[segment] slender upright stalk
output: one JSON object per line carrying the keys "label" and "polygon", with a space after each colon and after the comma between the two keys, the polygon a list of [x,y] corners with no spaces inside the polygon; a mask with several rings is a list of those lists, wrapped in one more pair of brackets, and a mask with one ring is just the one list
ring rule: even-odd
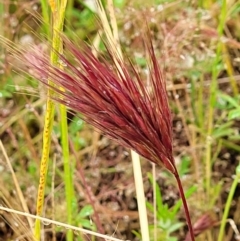
{"label": "slender upright stalk", "polygon": [[[73,192],[72,175],[69,153],[68,130],[67,118],[67,114],[66,107],[60,103],[60,113],[61,119],[60,117],[61,139],[61,143],[63,154],[64,176],[65,190],[65,194],[67,205],[67,220],[68,224],[72,224],[72,208]],[[55,6],[53,3],[51,6],[53,18],[53,50],[51,53],[51,61],[53,65],[59,65],[60,68],[65,68],[59,63],[58,56],[55,51],[62,53],[62,40],[59,34],[63,29],[64,20],[66,11],[67,0],[61,0],[59,6]],[[70,228],[67,232],[67,241],[73,241],[73,233]]]}
{"label": "slender upright stalk", "polygon": [[224,232],[226,224],[227,219],[231,205],[234,194],[238,184],[240,181],[240,162],[236,169],[236,174],[232,183],[232,184],[227,200],[224,211],[223,216],[221,222],[220,231],[218,237],[218,241],[222,241],[224,237]]}
{"label": "slender upright stalk", "polygon": [[[55,110],[53,101],[49,98],[48,97],[46,104],[46,111],[44,119],[43,140],[42,154],[41,158],[40,171],[40,176],[38,189],[37,204],[36,211],[36,215],[41,216],[42,214],[43,207],[44,203],[44,196],[46,180],[47,173],[49,160],[49,154],[51,138],[51,134],[53,125],[53,121],[54,111]],[[42,0],[41,0],[42,14],[44,21],[44,29],[46,34],[50,37],[49,24],[50,24],[48,12],[48,5],[46,1]],[[36,219],[35,224],[34,236],[37,241],[40,240],[41,234],[41,225],[40,220]],[[51,96],[52,90],[48,89],[48,96]],[[50,80],[48,84],[51,84]]]}
{"label": "slender upright stalk", "polygon": [[[49,159],[49,152],[51,139],[51,135],[53,124],[54,108],[54,104],[52,100],[48,99],[46,105],[46,110],[44,126],[43,135],[43,145],[41,161],[40,168],[40,176],[38,189],[37,204],[36,215],[41,217],[43,208],[44,200],[44,195],[46,179],[48,167]],[[36,240],[39,241],[41,236],[41,224],[39,219],[36,219],[35,224],[35,228],[34,235]],[[47,92],[52,93],[52,89]]]}
{"label": "slender upright stalk", "polygon": [[156,188],[156,164],[154,163],[152,163],[152,171],[153,181],[154,179],[153,184],[153,204],[154,212],[153,210],[154,218],[154,233],[153,231],[154,235],[153,240],[156,241],[157,241],[157,205]]}
{"label": "slender upright stalk", "polygon": [[147,241],[151,240],[150,239],[149,234],[147,213],[146,206],[145,196],[143,184],[143,180],[142,176],[141,165],[139,156],[136,152],[132,151],[131,150],[131,155],[132,159],[134,176],[136,191],[137,201],[138,205],[138,209],[139,215],[140,225],[142,240]]}
{"label": "slender upright stalk", "polygon": [[[142,174],[141,167],[140,158],[138,154],[131,149],[131,153],[135,183],[137,200],[139,213],[140,225],[141,233],[143,241],[150,241],[149,233],[149,229],[146,205]],[[98,8],[99,16],[102,22],[103,28],[109,42],[109,49],[114,53],[113,56],[119,56],[121,61],[123,61],[122,53],[121,48],[119,42],[118,30],[113,5],[113,0],[107,0],[107,9],[109,14],[110,20],[110,24],[109,24],[106,13],[100,0],[98,0],[97,3]],[[117,59],[114,59],[116,65],[119,70],[119,73],[124,74],[121,69],[121,68]]]}
{"label": "slender upright stalk", "polygon": [[50,31],[49,26],[50,22],[49,18],[50,20],[49,15],[49,9],[48,2],[45,0],[41,0],[42,15],[44,22],[43,26],[44,32],[49,38],[50,36]]}
{"label": "slender upright stalk", "polygon": [[[213,127],[213,123],[214,111],[216,100],[216,94],[218,86],[217,83],[218,69],[218,65],[220,60],[220,56],[222,47],[222,44],[219,40],[217,47],[217,52],[212,71],[212,78],[210,90],[210,97],[208,115],[208,123],[206,146],[206,188],[207,196],[208,200],[210,198],[211,180],[211,174],[212,162],[211,158],[212,148],[212,142],[211,138]],[[219,38],[222,36],[226,19],[227,13],[227,1],[223,0],[222,3],[220,18],[220,21],[218,26],[218,30]]]}
{"label": "slender upright stalk", "polygon": [[[47,172],[49,159],[49,154],[51,139],[51,135],[53,123],[54,109],[54,104],[51,99],[47,99],[46,107],[46,111],[44,120],[43,137],[43,144],[41,161],[40,168],[40,177],[39,181],[38,190],[36,213],[39,217],[42,213],[44,201],[44,193],[46,181]],[[41,0],[42,14],[45,23],[44,24],[44,29],[45,33],[49,36],[50,35],[48,25],[50,24],[49,20],[48,9],[48,5],[46,1]],[[41,232],[41,225],[40,220],[36,219],[35,223],[35,227],[34,234],[36,240],[40,240]],[[53,90],[48,90],[48,95],[50,95],[52,91]]]}
{"label": "slender upright stalk", "polygon": [[237,97],[239,93],[239,90],[237,82],[234,76],[234,69],[231,62],[231,57],[228,50],[227,46],[224,44],[222,44],[222,47],[223,57],[226,68],[229,78],[231,86],[233,91],[234,97]]}
{"label": "slender upright stalk", "polygon": [[[70,160],[69,153],[68,133],[67,114],[66,108],[65,106],[61,104],[60,106],[61,124],[61,142],[63,153],[64,176],[65,190],[65,194],[67,205],[67,223],[71,225],[72,223],[72,216],[73,212],[72,207],[72,202],[74,194],[73,188],[72,177],[72,173]],[[73,239],[73,233],[71,229],[70,229],[68,230],[67,231],[67,241],[72,241]]]}
{"label": "slender upright stalk", "polygon": [[[54,108],[54,104],[52,100],[48,98],[47,103],[44,126],[43,135],[43,149],[41,161],[40,172],[40,177],[38,190],[37,205],[37,210],[36,212],[38,216],[42,215],[43,206],[44,202],[44,195],[46,180],[47,173],[49,160],[49,154],[51,138],[51,134],[53,125]],[[60,106],[61,118],[62,145],[63,151],[65,180],[67,203],[68,223],[71,224],[72,218],[71,202],[72,200],[72,185],[70,168],[68,162],[69,158],[67,126],[66,110],[66,106]],[[50,60],[52,65],[58,65],[61,67],[58,62],[58,56],[55,52],[62,52],[62,41],[59,35],[63,28],[67,0],[62,0],[58,9],[54,1],[49,1],[53,16],[53,27],[52,48]],[[35,225],[35,236],[36,240],[40,240],[41,224],[39,220],[36,220]],[[48,12],[46,5],[44,1],[42,1],[43,16],[45,21],[49,21],[47,12]],[[73,240],[73,234],[70,229],[67,234],[67,240],[69,241]],[[48,90],[48,96],[52,96],[52,90]],[[52,85],[51,80],[49,80],[49,85]],[[45,24],[49,24],[48,22]]]}
{"label": "slender upright stalk", "polygon": [[174,173],[175,178],[176,178],[179,190],[180,195],[182,200],[185,213],[186,219],[187,222],[190,235],[192,241],[195,241],[193,228],[192,225],[190,216],[188,207],[184,192],[180,178],[178,174],[178,173],[177,171],[175,175]]}

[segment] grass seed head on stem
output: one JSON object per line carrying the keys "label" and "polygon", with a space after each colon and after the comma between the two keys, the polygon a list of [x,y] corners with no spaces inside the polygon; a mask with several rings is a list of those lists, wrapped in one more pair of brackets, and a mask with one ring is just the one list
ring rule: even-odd
{"label": "grass seed head on stem", "polygon": [[0,37],[0,40],[8,47],[13,54],[25,64],[29,69],[30,74],[46,85],[50,90],[51,98],[82,114],[85,121],[99,129],[108,136],[124,146],[132,149],[152,162],[163,166],[171,172],[176,178],[180,194],[183,204],[188,225],[191,240],[194,241],[194,233],[188,208],[181,181],[176,168],[172,152],[172,124],[171,115],[168,103],[166,87],[165,82],[160,70],[154,51],[150,37],[144,40],[149,59],[148,63],[150,76],[150,86],[146,86],[146,82],[141,77],[137,70],[130,61],[126,64],[120,56],[111,52],[107,44],[105,46],[108,51],[110,59],[113,63],[112,67],[106,60],[100,60],[94,56],[89,47],[83,44],[81,48],[64,37],[64,42],[65,50],[70,54],[72,58],[66,58],[63,54],[57,53],[60,60],[58,66],[53,66],[50,62],[48,56],[44,53],[33,48],[26,50],[19,49],[10,42]]}
{"label": "grass seed head on stem", "polygon": [[[122,61],[120,57],[113,56],[109,50],[110,58],[115,65],[111,66],[106,61],[97,59],[86,45],[80,48],[65,37],[65,49],[74,57],[72,62],[59,53],[60,61],[66,67],[63,69],[51,65],[47,57],[40,54],[36,51],[27,52],[23,55],[27,64],[31,71],[37,73],[36,77],[50,88],[54,89],[54,94],[52,98],[61,103],[82,114],[85,121],[96,127],[108,136],[122,145],[132,149],[149,160],[157,164],[162,165],[174,174],[176,170],[172,153],[172,137],[171,114],[169,108],[165,83],[158,64],[151,42],[144,41],[150,60],[148,64],[150,69],[150,88],[146,86],[146,82],[140,78],[140,76],[135,67],[131,63],[127,64]],[[48,79],[52,81],[53,86],[48,84]]]}

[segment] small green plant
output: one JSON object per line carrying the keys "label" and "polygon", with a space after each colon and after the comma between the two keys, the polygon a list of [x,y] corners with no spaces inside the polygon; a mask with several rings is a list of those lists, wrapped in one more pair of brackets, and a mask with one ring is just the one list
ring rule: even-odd
{"label": "small green plant", "polygon": [[78,150],[86,146],[86,142],[84,138],[84,137],[81,136],[81,131],[82,131],[84,127],[84,123],[85,123],[82,119],[77,116],[75,116],[72,120],[69,126],[69,132],[70,136],[72,136],[73,143],[76,150]]}
{"label": "small green plant", "polygon": [[240,95],[233,97],[229,95],[223,93],[219,91],[218,94],[218,99],[217,106],[216,106],[222,113],[221,118],[219,118],[218,122],[220,123],[214,131],[213,133],[213,137],[216,138],[220,138],[222,145],[223,145],[232,149],[236,151],[240,151],[240,147],[236,144],[236,141],[240,140],[238,130],[234,125],[234,121],[240,118]]}
{"label": "small green plant", "polygon": [[89,217],[89,216],[93,215],[94,211],[91,205],[87,205],[83,207],[80,212],[76,215],[75,220],[77,226],[81,226],[88,229],[92,230],[96,230],[96,226],[95,225],[91,220]]}
{"label": "small green plant", "polygon": [[240,95],[238,95],[234,97],[231,96],[223,93],[221,92],[220,91],[218,96],[219,98],[219,103],[218,107],[222,109],[228,110],[228,120],[232,120],[235,119],[240,118]]}
{"label": "small green plant", "polygon": [[[148,177],[151,184],[156,187],[155,188],[156,198],[156,205],[157,223],[156,228],[157,226],[157,241],[165,240],[166,241],[176,241],[179,239],[176,237],[174,237],[174,232],[178,231],[184,224],[184,223],[179,221],[178,218],[179,212],[182,205],[182,201],[180,200],[179,200],[171,207],[163,201],[162,194],[159,186],[155,180],[153,178],[152,174],[148,172]],[[193,187],[189,188],[185,194],[187,198],[191,196],[196,190],[196,186],[191,186]],[[154,231],[155,225],[150,225],[149,227],[151,240],[154,240]],[[151,202],[147,202],[147,207],[151,213],[154,213],[154,206]],[[134,234],[140,238],[140,234],[134,231]],[[155,181],[155,185],[154,184]]]}

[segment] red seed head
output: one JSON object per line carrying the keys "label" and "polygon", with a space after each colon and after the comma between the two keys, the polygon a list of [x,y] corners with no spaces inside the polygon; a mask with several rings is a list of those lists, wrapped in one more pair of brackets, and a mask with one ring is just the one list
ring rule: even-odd
{"label": "red seed head", "polygon": [[[205,213],[194,223],[193,227],[194,235],[197,236],[199,235],[208,229],[212,228],[217,222],[210,213]],[[190,233],[188,232],[186,236],[185,241],[191,241]]]}
{"label": "red seed head", "polygon": [[111,67],[105,60],[99,61],[86,46],[83,49],[78,47],[65,38],[65,47],[73,57],[73,62],[68,61],[64,56],[59,54],[60,60],[66,67],[62,69],[51,65],[47,58],[34,51],[31,58],[25,55],[29,67],[37,73],[41,73],[42,76],[47,76],[55,85],[49,86],[46,78],[40,78],[41,81],[55,90],[55,94],[52,98],[78,112],[83,114],[84,120],[104,132],[104,133],[124,146],[131,148],[144,157],[157,164],[164,166],[173,173],[177,172],[172,155],[172,137],[171,116],[169,108],[165,83],[162,75],[151,42],[146,44],[150,59],[149,65],[150,75],[150,86],[147,87],[145,82],[140,77],[136,69],[131,63],[127,65],[117,56],[113,56],[109,53],[111,59],[114,60],[115,66]]}

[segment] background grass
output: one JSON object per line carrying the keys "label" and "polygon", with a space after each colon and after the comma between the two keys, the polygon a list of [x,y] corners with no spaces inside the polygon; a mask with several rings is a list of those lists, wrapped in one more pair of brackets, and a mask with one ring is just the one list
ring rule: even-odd
{"label": "background grass", "polygon": [[[145,55],[142,46],[143,19],[145,18],[152,32],[152,40],[167,82],[173,118],[174,144],[174,154],[188,198],[192,219],[201,232],[197,240],[234,240],[240,227],[239,209],[240,205],[238,168],[240,158],[239,133],[240,102],[239,89],[239,61],[240,35],[239,20],[240,1],[200,1],[196,2],[162,1],[136,1],[114,1],[115,10],[120,41],[123,51],[138,67],[143,78],[147,80],[148,76]],[[70,150],[68,159],[74,171],[70,172],[75,195],[66,206],[64,163],[62,160],[63,150],[59,143],[63,136],[59,126],[60,120],[58,106],[53,121],[53,133],[50,153],[49,172],[47,176],[44,207],[44,216],[68,223],[71,215],[73,225],[85,227],[125,239],[137,240],[141,239],[132,169],[128,151],[114,143],[81,121],[81,118],[70,111],[67,115]],[[20,62],[12,62],[11,56],[0,45],[1,51],[0,73],[1,78],[0,87],[0,137],[5,149],[30,212],[35,214],[38,182],[39,178],[46,95],[41,85],[31,78],[16,73],[16,69],[24,67]],[[148,174],[152,167],[147,161],[142,160],[145,194],[147,198],[150,234],[150,240],[183,240],[186,235],[186,226],[174,180],[167,172],[157,167],[155,178]],[[32,15],[40,14],[46,23],[53,21],[50,11],[46,5],[43,9],[39,1],[0,1],[1,34],[26,49],[28,44],[36,45],[42,49],[48,48],[42,39],[49,39],[52,30]],[[106,52],[99,38],[95,7],[90,2],[68,1],[64,32],[77,43],[81,38],[98,46],[101,55],[105,56]],[[1,151],[0,168],[1,204],[19,210],[24,210],[18,192],[8,165]],[[32,240],[31,227],[24,224],[28,221],[18,216],[3,213],[0,237],[4,240],[26,235],[25,240]],[[44,223],[42,233],[43,240],[60,240],[68,231],[57,226],[53,227]],[[84,240],[90,238],[78,233],[73,235],[75,240]],[[156,190],[156,210],[154,211],[153,190]]]}

